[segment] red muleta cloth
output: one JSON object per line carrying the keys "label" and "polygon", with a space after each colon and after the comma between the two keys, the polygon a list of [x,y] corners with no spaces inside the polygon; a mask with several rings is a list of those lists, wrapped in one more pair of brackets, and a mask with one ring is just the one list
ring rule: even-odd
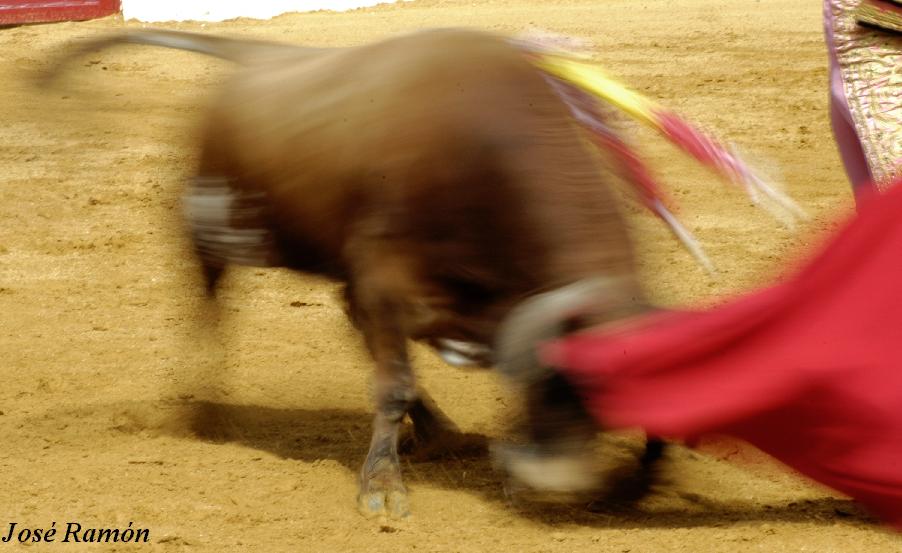
{"label": "red muleta cloth", "polygon": [[591,331],[554,342],[541,349],[544,361],[559,368],[582,394],[590,411],[606,428],[641,427],[651,434],[674,438],[690,438],[709,433],[729,434],[747,441],[810,478],[853,497],[897,529],[902,529],[902,180],[886,194],[870,199],[818,256],[788,282],[741,297],[714,309],[696,312],[671,312],[650,316],[617,331]]}

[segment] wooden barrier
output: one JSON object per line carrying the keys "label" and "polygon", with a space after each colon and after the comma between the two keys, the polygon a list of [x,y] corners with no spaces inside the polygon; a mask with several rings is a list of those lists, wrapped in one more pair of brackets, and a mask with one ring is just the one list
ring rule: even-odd
{"label": "wooden barrier", "polygon": [[0,25],[48,22],[70,20],[83,20],[111,15],[120,12],[120,0],[0,0]]}

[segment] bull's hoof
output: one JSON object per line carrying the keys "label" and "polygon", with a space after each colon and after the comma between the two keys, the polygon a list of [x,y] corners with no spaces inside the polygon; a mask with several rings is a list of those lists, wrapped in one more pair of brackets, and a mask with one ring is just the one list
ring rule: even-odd
{"label": "bull's hoof", "polygon": [[410,513],[406,491],[402,490],[382,490],[372,491],[362,492],[358,498],[358,509],[366,518],[382,518],[387,517],[393,519],[403,519],[408,517]]}
{"label": "bull's hoof", "polygon": [[386,459],[377,462],[370,472],[365,469],[361,481],[361,487],[358,499],[358,510],[367,518],[387,517],[393,519],[404,519],[410,515],[407,492],[402,482],[399,466]]}

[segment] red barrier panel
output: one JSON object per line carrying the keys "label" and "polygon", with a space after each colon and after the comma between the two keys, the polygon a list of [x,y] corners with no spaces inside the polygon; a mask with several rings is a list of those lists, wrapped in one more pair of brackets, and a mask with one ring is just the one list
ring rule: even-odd
{"label": "red barrier panel", "polygon": [[0,25],[47,22],[70,20],[82,20],[96,18],[118,13],[120,9],[120,0],[0,0]]}

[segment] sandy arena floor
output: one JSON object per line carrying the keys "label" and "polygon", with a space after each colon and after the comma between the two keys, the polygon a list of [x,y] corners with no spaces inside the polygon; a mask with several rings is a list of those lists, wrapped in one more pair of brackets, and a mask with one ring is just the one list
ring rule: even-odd
{"label": "sandy arena floor", "polygon": [[[227,364],[224,389],[232,426],[229,441],[213,442],[192,437],[172,423],[172,400],[192,385],[189,369],[206,362],[203,348],[192,345],[192,317],[202,295],[180,225],[178,195],[193,163],[193,130],[207,95],[230,66],[198,55],[150,48],[122,48],[76,63],[65,89],[41,96],[24,79],[66,40],[122,27],[121,20],[106,20],[0,29],[0,437],[0,533],[10,521],[37,527],[74,520],[86,526],[149,528],[150,545],[41,545],[31,550],[143,551],[148,550],[225,551],[627,552],[900,552],[902,540],[881,530],[848,501],[780,471],[755,454],[726,446],[674,451],[663,490],[636,509],[595,515],[573,507],[510,507],[487,458],[404,463],[414,514],[407,522],[378,524],[355,512],[355,479],[369,436],[368,362],[337,301],[333,284],[280,271],[240,270],[225,282]],[[826,63],[818,0],[494,0],[490,1],[420,0],[407,4],[350,12],[289,15],[266,21],[165,25],[324,46],[352,45],[427,26],[474,26],[511,34],[533,26],[594,39],[600,60],[615,74],[780,168],[788,189],[813,216],[804,229],[790,231],[656,139],[646,148],[683,207],[682,214],[722,272],[716,281],[701,272],[658,222],[630,207],[645,281],[657,300],[670,306],[704,302],[778,279],[786,260],[814,245],[851,206],[851,197],[832,141],[826,107]],[[449,368],[420,348],[415,354],[423,383],[463,430],[497,436],[507,398],[489,374]]]}

